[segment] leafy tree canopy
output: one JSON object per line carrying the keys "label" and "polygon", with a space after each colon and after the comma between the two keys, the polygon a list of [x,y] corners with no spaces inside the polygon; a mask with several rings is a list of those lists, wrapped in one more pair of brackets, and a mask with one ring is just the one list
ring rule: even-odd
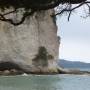
{"label": "leafy tree canopy", "polygon": [[32,9],[43,10],[53,8],[59,5],[60,4],[68,3],[71,4],[75,4],[80,3],[85,1],[87,0],[0,0],[0,7],[2,10],[12,7],[16,9],[19,8],[25,8],[27,10],[28,9]]}
{"label": "leafy tree canopy", "polygon": [[[62,7],[62,5],[65,6],[64,8],[60,9],[61,10],[57,13],[56,14],[56,15],[61,14],[64,12],[69,12],[68,20],[70,16],[72,11],[76,9],[77,8],[78,8],[83,5],[87,5],[89,11],[90,13],[90,8],[89,4],[90,2],[86,0],[0,0],[0,10],[1,8],[0,16],[0,20],[3,21],[8,22],[14,25],[19,25],[23,23],[26,17],[32,15],[36,12],[38,11],[51,9],[61,5]],[[6,18],[8,14],[9,15],[12,13],[16,13],[20,11],[18,10],[22,8],[23,9],[22,13],[23,12],[21,20],[17,22],[13,22],[15,21],[11,18]],[[73,4],[77,5],[74,7],[72,7]]]}

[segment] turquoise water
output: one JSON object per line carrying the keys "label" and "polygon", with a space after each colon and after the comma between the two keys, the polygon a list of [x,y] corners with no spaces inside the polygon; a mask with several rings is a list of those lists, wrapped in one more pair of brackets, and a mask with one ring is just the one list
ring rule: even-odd
{"label": "turquoise water", "polygon": [[40,76],[34,75],[31,75],[27,76],[8,76],[10,77],[6,76],[0,76],[0,90],[90,90],[90,76],[84,75],[46,75]]}

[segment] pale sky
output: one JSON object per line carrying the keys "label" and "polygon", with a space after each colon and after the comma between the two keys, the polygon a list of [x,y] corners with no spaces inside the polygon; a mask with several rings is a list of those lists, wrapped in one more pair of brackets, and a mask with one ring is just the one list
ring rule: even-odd
{"label": "pale sky", "polygon": [[60,50],[59,50],[60,52],[59,57],[63,59],[74,61],[78,61],[89,62],[90,64],[90,17],[86,19],[84,19],[79,16],[81,16],[80,12],[81,12],[79,9],[79,13],[74,13],[71,17],[69,22],[67,21],[67,17],[65,15],[62,17],[58,16],[57,19],[58,31],[58,35],[61,36],[61,41]]}

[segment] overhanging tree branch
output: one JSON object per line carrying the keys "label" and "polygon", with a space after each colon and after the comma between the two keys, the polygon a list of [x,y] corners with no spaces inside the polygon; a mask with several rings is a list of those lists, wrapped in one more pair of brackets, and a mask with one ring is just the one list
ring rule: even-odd
{"label": "overhanging tree branch", "polygon": [[3,15],[7,15],[5,14],[0,14],[0,20],[3,21],[10,23],[16,26],[21,24],[25,21],[26,17],[31,15],[35,12],[33,11],[29,12],[25,12],[22,16],[23,16],[20,21],[16,22],[15,22],[11,19],[4,18],[6,17]]}
{"label": "overhanging tree branch", "polygon": [[[67,8],[62,9],[62,10],[54,15],[52,16],[56,16],[64,13],[64,12],[68,12],[69,13],[68,17],[68,21],[69,21],[72,11],[73,11],[80,7],[84,5],[87,5],[89,9],[89,14],[90,12],[90,5],[89,7],[90,2],[88,1],[84,1],[86,2],[83,2],[79,4],[72,8],[71,7],[67,9]],[[70,5],[71,5],[71,4],[70,3]]]}
{"label": "overhanging tree branch", "polygon": [[[69,12],[68,19],[68,21],[71,15],[72,11],[86,4],[88,7],[90,12],[90,6],[89,8],[90,1],[82,0],[0,0],[0,8],[2,11],[2,8],[4,13],[7,9],[13,8],[15,10],[7,12],[2,14],[1,12],[0,15],[0,20],[3,21],[10,23],[16,26],[17,25],[18,25],[22,24],[25,20],[26,17],[35,14],[33,13],[38,11],[45,10],[46,10],[54,8],[60,5],[64,5],[66,3],[72,6],[74,3],[76,6],[72,8],[73,7],[67,8],[65,8],[60,11],[54,15],[64,14],[62,13],[67,12]],[[20,21],[16,22],[12,19],[10,18],[6,18],[6,16],[11,14],[12,13],[17,13],[19,8],[23,8],[24,10],[24,12]]]}

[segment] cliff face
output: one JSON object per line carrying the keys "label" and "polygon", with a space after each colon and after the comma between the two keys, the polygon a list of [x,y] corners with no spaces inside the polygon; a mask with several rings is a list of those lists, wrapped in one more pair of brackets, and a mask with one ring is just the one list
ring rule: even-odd
{"label": "cliff face", "polygon": [[18,65],[26,72],[57,72],[56,67],[57,69],[57,62],[56,64],[58,57],[59,45],[59,41],[57,35],[57,27],[54,21],[54,19],[49,15],[52,15],[54,12],[54,10],[50,10],[48,11],[44,11],[35,13],[33,16],[29,17],[28,18],[22,25],[17,26],[13,26],[7,23],[1,22],[0,23],[0,62],[10,62],[14,63]]}

